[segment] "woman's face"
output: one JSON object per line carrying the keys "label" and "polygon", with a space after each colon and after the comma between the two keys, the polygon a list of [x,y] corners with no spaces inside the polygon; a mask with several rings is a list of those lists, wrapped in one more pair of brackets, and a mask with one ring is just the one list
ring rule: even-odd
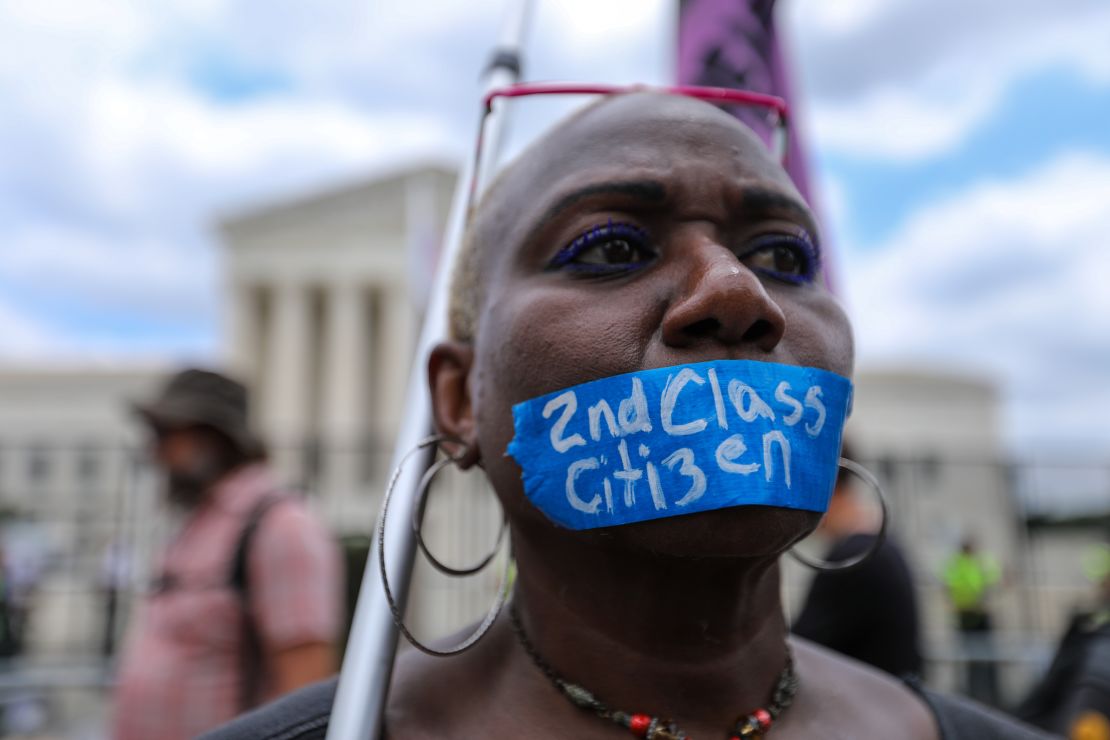
{"label": "woman's face", "polygon": [[[825,287],[813,217],[780,166],[746,127],[712,106],[685,98],[638,94],[611,99],[558,129],[508,171],[483,209],[479,231],[484,290],[469,385],[484,467],[516,523],[539,525],[543,517],[524,498],[518,465],[503,453],[513,435],[511,407],[515,403],[594,379],[650,368],[728,358],[812,366],[851,376],[853,351],[850,327],[840,306]],[[600,534],[657,550],[695,555],[752,555],[779,551],[815,527],[818,514],[765,507],[742,507],[602,530]]]}

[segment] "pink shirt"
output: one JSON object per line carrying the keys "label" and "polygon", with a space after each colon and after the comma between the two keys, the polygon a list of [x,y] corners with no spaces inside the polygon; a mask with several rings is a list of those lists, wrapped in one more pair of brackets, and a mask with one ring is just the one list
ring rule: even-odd
{"label": "pink shirt", "polygon": [[[243,610],[241,596],[229,584],[233,558],[246,520],[259,500],[278,489],[265,468],[259,464],[238,470],[218,485],[211,499],[191,516],[164,555],[161,570],[175,585],[148,596],[130,632],[120,666],[115,701],[114,737],[118,740],[186,740],[226,722],[242,710]],[[292,496],[268,509],[251,540],[247,565],[252,620],[265,654],[313,642],[336,643],[342,614],[341,562],[334,540],[299,500]],[[261,683],[265,697],[274,695],[266,680],[267,662],[264,656]]]}

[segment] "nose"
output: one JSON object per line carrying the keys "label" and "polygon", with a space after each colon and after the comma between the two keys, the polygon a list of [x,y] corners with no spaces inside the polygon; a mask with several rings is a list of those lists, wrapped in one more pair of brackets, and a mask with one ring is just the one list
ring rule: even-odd
{"label": "nose", "polygon": [[767,292],[762,281],[727,248],[715,243],[704,242],[687,249],[682,259],[684,275],[678,294],[667,308],[662,321],[662,340],[671,347],[689,348],[708,343],[728,345],[747,345],[766,353],[773,351],[784,335],[786,324],[784,312]]}

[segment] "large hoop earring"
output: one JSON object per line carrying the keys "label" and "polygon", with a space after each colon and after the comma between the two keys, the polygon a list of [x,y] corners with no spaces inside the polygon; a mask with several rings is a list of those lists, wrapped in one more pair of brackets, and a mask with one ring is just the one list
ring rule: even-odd
{"label": "large hoop earring", "polygon": [[460,445],[463,449],[432,464],[421,478],[417,491],[417,501],[413,511],[412,526],[418,546],[432,566],[445,575],[456,577],[464,577],[476,574],[485,568],[498,554],[507,529],[507,520],[503,514],[497,538],[491,551],[476,564],[465,568],[457,568],[444,564],[430,551],[422,534],[422,528],[428,493],[432,480],[445,468],[465,458],[469,451],[469,446],[464,442],[442,437],[437,444],[447,441]]}
{"label": "large hoop earring", "polygon": [[868,549],[862,553],[840,561],[827,561],[806,556],[791,548],[789,552],[794,559],[812,569],[823,572],[836,572],[849,570],[859,566],[871,558],[882,545],[885,540],[888,516],[888,511],[883,491],[879,483],[872,473],[860,464],[846,458],[840,458],[838,466],[848,471],[865,482],[875,493],[880,507],[881,515],[880,527]]}
{"label": "large hoop earring", "polygon": [[[433,648],[420,641],[406,626],[390,586],[386,567],[384,542],[389,503],[404,465],[415,454],[421,450],[447,442],[466,446],[464,442],[439,435],[433,435],[421,441],[402,457],[388,484],[382,504],[382,512],[378,526],[378,562],[384,593],[395,624],[398,629],[413,646],[427,654],[438,657],[448,657],[462,653],[473,647],[489,630],[499,615],[507,599],[508,584],[513,560],[506,557],[506,563],[493,605],[475,631],[456,646],[443,650]],[[465,450],[431,465],[422,477],[418,490],[419,495],[418,510],[422,509],[427,489],[435,475],[449,464],[455,463],[465,455]],[[477,572],[495,557],[497,548],[476,567],[467,569],[454,569],[444,565],[430,555],[419,533],[418,523],[414,518],[414,526],[417,530],[418,542],[421,549],[435,565],[446,573],[457,572],[466,574]],[[504,537],[504,520],[498,538],[498,546]]]}

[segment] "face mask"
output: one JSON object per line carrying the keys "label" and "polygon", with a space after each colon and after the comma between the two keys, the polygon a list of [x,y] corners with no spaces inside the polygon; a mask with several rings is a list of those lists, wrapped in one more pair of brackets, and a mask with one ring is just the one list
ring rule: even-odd
{"label": "face mask", "polygon": [[606,527],[737,506],[765,505],[824,512],[836,478],[843,427],[850,409],[852,386],[847,378],[820,369],[741,360],[722,360],[641,371],[593,381],[514,405],[514,437],[507,451],[521,465],[526,496],[553,522],[574,530]]}

